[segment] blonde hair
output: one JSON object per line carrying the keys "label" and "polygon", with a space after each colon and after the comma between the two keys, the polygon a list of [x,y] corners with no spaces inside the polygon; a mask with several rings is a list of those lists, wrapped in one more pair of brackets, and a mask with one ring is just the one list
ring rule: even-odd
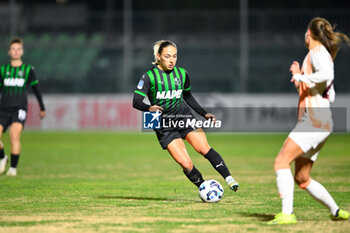
{"label": "blonde hair", "polygon": [[338,32],[334,31],[335,27],[330,24],[326,19],[317,17],[313,19],[312,19],[308,27],[310,29],[312,38],[322,43],[331,55],[333,59],[334,60],[340,47],[343,40],[347,42],[349,46],[350,40],[345,34]]}
{"label": "blonde hair", "polygon": [[172,46],[176,48],[177,48],[176,44],[174,42],[167,40],[160,40],[156,42],[155,42],[153,46],[153,49],[154,61],[151,63],[155,65],[159,64],[159,60],[157,58],[157,54],[161,54],[164,48],[169,47],[167,46]]}

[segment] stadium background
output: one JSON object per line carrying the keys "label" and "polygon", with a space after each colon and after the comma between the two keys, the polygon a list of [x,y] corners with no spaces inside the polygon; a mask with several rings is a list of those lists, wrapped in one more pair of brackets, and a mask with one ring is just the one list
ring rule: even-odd
{"label": "stadium background", "polygon": [[[80,1],[76,0],[38,1],[10,0],[12,1],[0,1],[1,22],[0,31],[0,65],[8,61],[7,48],[10,37],[19,36],[24,38],[25,50],[24,61],[34,65],[43,91],[48,115],[44,121],[40,121],[36,114],[39,110],[35,99],[30,98],[27,129],[72,130],[91,129],[137,130],[140,128],[140,114],[131,107],[132,93],[142,73],[150,67],[152,59],[152,43],[160,39],[170,39],[177,43],[179,50],[178,65],[187,69],[190,74],[193,90],[200,102],[207,107],[221,106],[228,107],[266,106],[285,107],[295,107],[297,99],[294,88],[289,81],[290,77],[289,66],[294,59],[301,62],[306,53],[303,36],[308,22],[314,17],[319,16],[327,18],[330,22],[338,24],[337,29],[345,33],[350,34],[350,26],[348,22],[350,18],[349,3],[342,1],[263,1],[242,0],[232,1],[156,1],[127,0],[121,1]],[[350,85],[347,68],[350,57],[350,49],[344,45],[335,62],[337,99],[336,106],[349,108],[348,104]]]}

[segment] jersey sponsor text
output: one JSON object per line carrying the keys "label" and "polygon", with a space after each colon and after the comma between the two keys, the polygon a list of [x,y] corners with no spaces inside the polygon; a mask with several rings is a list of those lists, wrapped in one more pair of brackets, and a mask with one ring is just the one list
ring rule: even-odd
{"label": "jersey sponsor text", "polygon": [[156,98],[159,99],[170,99],[177,98],[175,99],[181,98],[182,90],[170,90],[166,92],[164,91],[161,92],[157,91],[157,94]]}
{"label": "jersey sponsor text", "polygon": [[6,78],[5,80],[4,78],[4,85],[7,86],[14,86],[23,87],[24,83],[25,83],[25,79],[10,78]]}

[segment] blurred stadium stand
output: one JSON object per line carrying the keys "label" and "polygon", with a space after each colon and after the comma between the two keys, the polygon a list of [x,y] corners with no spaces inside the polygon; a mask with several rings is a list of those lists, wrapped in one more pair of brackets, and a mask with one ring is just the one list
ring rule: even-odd
{"label": "blurred stadium stand", "polygon": [[[125,43],[123,39],[123,12],[119,10],[108,12],[90,9],[84,4],[67,4],[63,5],[45,4],[22,5],[18,4],[15,9],[17,16],[17,35],[24,37],[25,49],[24,61],[34,65],[44,93],[103,93],[132,92],[139,78],[152,65],[152,43],[160,39],[172,39],[178,44],[179,52],[178,64],[189,71],[194,92],[241,92],[239,72],[240,62],[239,9],[205,10],[136,10],[132,12],[132,39],[128,43],[132,44],[131,72],[125,86],[121,85],[125,73],[123,73]],[[347,8],[341,9],[314,9],[310,10],[281,8],[282,9],[249,9],[249,60],[246,92],[252,93],[295,92],[290,82],[289,66],[294,59],[301,62],[306,53],[303,38],[307,24],[315,16],[325,17],[332,23],[337,23],[339,31],[350,34],[350,12]],[[347,66],[350,59],[350,49],[344,46],[335,62],[336,72],[335,85],[337,92],[350,92],[350,79],[348,79]],[[8,63],[7,50],[11,30],[9,19],[10,10],[8,4],[0,4],[0,18],[2,22],[0,29],[0,64]]]}

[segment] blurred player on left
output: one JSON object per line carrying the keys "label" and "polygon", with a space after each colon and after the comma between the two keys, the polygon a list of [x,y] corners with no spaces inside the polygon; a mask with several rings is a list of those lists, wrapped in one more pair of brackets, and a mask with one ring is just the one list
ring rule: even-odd
{"label": "blurred player on left", "polygon": [[40,115],[41,119],[45,117],[46,113],[41,93],[38,88],[38,81],[35,75],[34,69],[31,65],[22,63],[23,47],[23,43],[21,38],[14,38],[9,45],[8,55],[10,56],[11,60],[10,64],[3,65],[0,69],[0,88],[1,92],[0,111],[0,174],[4,173],[8,158],[5,154],[4,150],[4,146],[1,140],[2,133],[6,131],[9,126],[10,128],[11,154],[11,164],[9,169],[6,174],[9,176],[17,176],[17,166],[19,158],[21,146],[20,143],[20,136],[24,126],[27,114],[27,86],[30,86],[38,101],[40,106]]}

